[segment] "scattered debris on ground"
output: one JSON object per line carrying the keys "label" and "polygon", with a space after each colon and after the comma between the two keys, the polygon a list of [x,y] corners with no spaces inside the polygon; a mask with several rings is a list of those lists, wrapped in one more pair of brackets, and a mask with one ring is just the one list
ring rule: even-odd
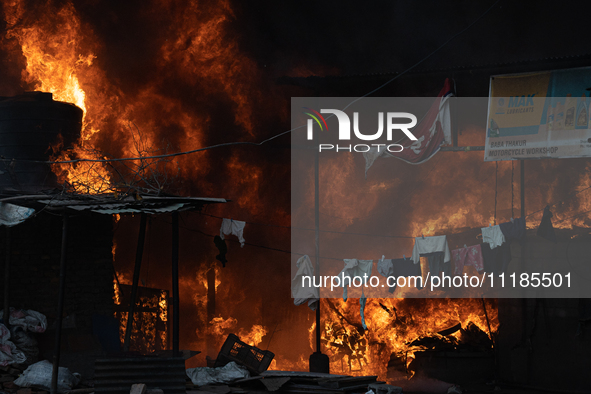
{"label": "scattered debris on ground", "polygon": [[351,393],[367,393],[371,386],[375,394],[395,394],[403,392],[400,387],[391,386],[377,380],[377,376],[356,376],[336,375],[308,372],[280,371],[266,371],[259,375],[248,378],[237,380],[227,384],[210,384],[202,386],[187,386],[187,394],[209,393],[216,394],[239,394],[263,392],[276,392],[296,394],[313,393],[334,394]]}

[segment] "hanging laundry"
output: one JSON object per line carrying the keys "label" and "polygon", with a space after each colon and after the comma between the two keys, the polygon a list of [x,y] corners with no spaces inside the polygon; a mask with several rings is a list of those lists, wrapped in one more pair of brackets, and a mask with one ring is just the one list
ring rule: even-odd
{"label": "hanging laundry", "polygon": [[[348,282],[353,283],[353,279],[356,277],[360,277],[362,281],[365,274],[367,276],[368,280],[371,275],[373,263],[373,260],[344,259],[344,268],[338,275],[343,282],[344,291],[343,292],[343,300],[347,302],[348,294],[348,286],[345,286],[345,281],[348,285]],[[364,282],[362,288],[362,295],[363,293],[363,288]]]}
{"label": "hanging laundry", "polygon": [[505,242],[505,238],[498,224],[494,226],[485,227],[481,228],[482,234],[483,242],[488,242],[491,249],[493,249],[499,246]]}
{"label": "hanging laundry", "polygon": [[382,257],[383,258],[378,261],[377,265],[377,269],[379,273],[383,276],[387,278],[393,274],[393,268],[392,259],[385,259],[385,258],[384,254]]}
{"label": "hanging laundry", "polygon": [[360,309],[361,323],[364,330],[367,330],[368,328],[366,324],[364,315],[364,311],[366,304],[366,297],[363,295],[360,299]]}
{"label": "hanging laundry", "polygon": [[499,224],[499,227],[506,241],[509,242],[515,240],[522,241],[526,234],[526,222],[525,218],[520,218],[504,223]]}
{"label": "hanging laundry", "polygon": [[420,237],[416,237],[411,259],[413,260],[414,264],[419,264],[421,256],[428,254],[426,253],[443,252],[443,262],[446,263],[450,262],[451,258],[446,236],[442,235],[443,236]]}
{"label": "hanging laundry", "polygon": [[[395,275],[394,274],[393,261],[392,259],[385,259],[383,255],[382,257],[383,258],[379,260],[377,264],[377,269],[380,274],[386,278],[388,278]],[[396,286],[395,282],[393,286],[389,286],[389,293],[393,293],[396,287]],[[411,265],[415,266],[410,259],[409,258],[409,263],[410,261]]]}
{"label": "hanging laundry", "polygon": [[483,268],[485,272],[498,274],[506,272],[508,266],[512,259],[510,244],[506,242],[495,248],[491,249],[489,242],[480,245],[483,259]]}
{"label": "hanging laundry", "polygon": [[420,237],[416,237],[412,255],[412,259],[414,263],[420,265],[420,257],[425,257],[428,259],[429,269],[432,275],[439,275],[440,271],[447,275],[451,275],[451,256],[446,236],[442,236]]}
{"label": "hanging laundry", "polygon": [[[491,249],[490,253],[482,247],[483,256],[487,256],[484,261],[486,272],[493,272],[498,274],[506,272],[508,266],[512,259],[511,252],[511,244],[515,239],[521,242],[525,239],[526,233],[526,222],[525,218],[519,218],[512,221],[499,224],[499,225],[486,228],[489,233],[488,239],[485,239],[485,230],[483,227],[483,241],[487,241],[492,238],[494,242],[489,242]],[[502,235],[503,242],[495,247],[493,244],[497,244],[500,238],[496,227],[498,227]]]}
{"label": "hanging laundry", "polygon": [[220,238],[224,241],[224,235],[233,235],[237,236],[239,240],[242,248],[244,246],[245,240],[243,237],[243,232],[246,222],[242,221],[239,221],[231,219],[224,218],[220,230]]}
{"label": "hanging laundry", "polygon": [[426,257],[428,261],[429,269],[432,275],[438,276],[442,271],[445,275],[450,276],[451,274],[451,261],[445,261],[444,256],[444,252],[433,252],[421,254],[421,257]]}
{"label": "hanging laundry", "polygon": [[[401,277],[422,276],[422,273],[420,264],[414,264],[410,258],[401,258],[399,259],[383,259],[378,261],[377,268],[379,273],[383,276],[387,278],[391,276],[396,277],[403,276]],[[392,293],[395,291],[397,285],[395,281],[390,283],[389,292]],[[418,286],[417,289],[422,289],[422,286]],[[420,285],[420,281],[416,283]]]}
{"label": "hanging laundry", "polygon": [[493,272],[498,274],[506,272],[508,266],[512,259],[511,252],[511,242],[514,240],[523,240],[526,233],[526,223],[525,218],[519,218],[512,221],[504,223],[499,225],[482,228],[482,232],[483,240],[486,244],[481,245],[481,249],[483,257],[484,271],[489,272]]}
{"label": "hanging laundry", "polygon": [[456,275],[461,275],[465,266],[473,266],[479,273],[483,272],[484,268],[483,256],[482,255],[481,245],[476,245],[457,249],[451,251],[452,259],[454,263],[454,271]]}
{"label": "hanging laundry", "polygon": [[304,255],[298,259],[297,263],[296,263],[298,270],[292,280],[291,288],[295,306],[296,305],[300,305],[307,302],[311,310],[316,310],[319,299],[319,288],[312,285],[312,283],[308,284],[306,279],[306,286],[303,286],[302,279],[303,276],[314,278],[314,267],[308,256]]}
{"label": "hanging laundry", "polygon": [[222,263],[223,267],[225,267],[227,260],[226,258],[227,248],[226,242],[221,237],[216,235],[214,238],[214,243],[220,254],[216,255],[216,259],[220,261]]}
{"label": "hanging laundry", "polygon": [[548,240],[557,243],[557,238],[552,223],[551,219],[553,215],[548,205],[544,209],[543,216],[537,231],[537,235]]}

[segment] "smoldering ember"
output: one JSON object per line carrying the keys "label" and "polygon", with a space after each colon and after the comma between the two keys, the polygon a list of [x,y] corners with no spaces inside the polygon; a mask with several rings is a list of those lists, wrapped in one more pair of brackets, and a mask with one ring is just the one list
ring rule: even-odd
{"label": "smoldering ember", "polygon": [[[95,393],[171,394],[324,393],[581,393],[590,392],[591,344],[591,54],[587,53],[588,4],[541,1],[340,2],[158,0],[113,2],[90,0],[7,0],[0,3],[0,284],[0,394]],[[418,122],[406,131],[396,130],[374,140],[376,114],[395,110],[414,115]],[[340,141],[336,113],[359,122],[348,140]],[[323,278],[343,277],[340,285],[308,286]],[[364,276],[370,286],[355,286]]]}

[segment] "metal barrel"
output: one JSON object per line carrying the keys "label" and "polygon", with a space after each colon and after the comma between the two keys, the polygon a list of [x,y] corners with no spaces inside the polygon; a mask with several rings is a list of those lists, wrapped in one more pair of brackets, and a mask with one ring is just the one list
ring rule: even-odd
{"label": "metal barrel", "polygon": [[73,104],[58,101],[54,101],[51,93],[37,92],[28,92],[22,95],[11,97],[0,97],[0,159],[7,159],[0,161],[0,191],[36,192],[51,189],[58,187],[57,178],[48,164],[32,162],[37,161],[41,162],[49,160],[52,153],[52,147],[59,148],[68,147],[78,140],[81,132],[83,112],[80,108]]}

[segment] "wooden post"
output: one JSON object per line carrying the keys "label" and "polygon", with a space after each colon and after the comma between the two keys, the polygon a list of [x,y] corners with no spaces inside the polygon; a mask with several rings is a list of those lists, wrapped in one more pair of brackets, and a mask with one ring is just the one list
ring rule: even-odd
{"label": "wooden post", "polygon": [[[320,309],[321,303],[319,298],[317,305],[315,317],[316,317],[316,351],[309,357],[309,368],[310,372],[314,372],[329,373],[330,368],[328,355],[321,354],[321,329],[320,325],[321,321],[320,317],[321,317]],[[316,261],[315,268],[315,280],[318,284],[320,281],[320,263],[319,240],[320,233],[319,216],[319,151],[316,149],[315,156],[315,257]],[[314,139],[318,141],[319,137]]]}
{"label": "wooden post", "polygon": [[[319,284],[320,282],[320,264],[319,241],[319,236],[320,232],[319,227],[319,151],[316,149],[315,156],[315,275]],[[321,344],[320,313],[320,299],[316,309],[316,352],[321,353],[320,342]]]}
{"label": "wooden post", "polygon": [[[208,291],[207,292],[207,324],[209,328],[210,321],[214,320],[216,308],[216,295],[215,284],[216,280],[215,265],[212,265],[207,274]],[[208,328],[207,333],[209,337],[207,343],[207,352],[209,356],[215,358],[217,355],[217,350],[214,346],[213,336]]]}
{"label": "wooden post", "polygon": [[128,312],[126,329],[124,341],[123,351],[128,353],[130,344],[130,339],[132,331],[134,313],[136,302],[139,279],[141,269],[141,265],[145,240],[147,214],[142,212],[141,216],[136,253],[134,272],[129,308]]}
{"label": "wooden post", "polygon": [[215,266],[212,266],[207,273],[208,292],[207,297],[207,316],[209,322],[215,317],[216,303],[216,292],[215,285],[216,279]]}
{"label": "wooden post", "polygon": [[10,291],[9,293],[10,279],[10,272],[11,254],[10,227],[6,226],[5,231],[5,254],[4,277],[4,300],[3,317],[4,325],[8,328],[10,328],[9,319],[10,314],[9,307],[9,299]]}
{"label": "wooden post", "polygon": [[520,183],[521,201],[521,217],[525,217],[525,166],[525,162],[524,160],[520,160],[521,180],[520,178],[521,185]]}
{"label": "wooden post", "polygon": [[56,328],[54,349],[52,377],[50,394],[57,394],[58,382],[58,376],[61,347],[62,319],[64,306],[65,284],[66,262],[68,227],[68,215],[64,212],[63,217],[62,238],[60,264],[60,269],[59,290],[57,311],[56,318]]}
{"label": "wooden post", "polygon": [[[526,215],[525,208],[525,160],[520,160],[520,200],[521,208],[520,212],[523,219]],[[526,272],[527,267],[526,266],[526,246],[527,238],[525,235],[521,245],[521,266],[522,272]],[[524,300],[524,307],[525,305],[525,298]]]}
{"label": "wooden post", "polygon": [[177,210],[172,213],[172,282],[173,312],[174,310],[173,319],[173,333],[172,337],[173,347],[173,357],[177,357],[179,354],[179,318],[180,314],[179,307],[179,292],[178,271],[179,249],[179,215]]}
{"label": "wooden post", "polygon": [[453,89],[453,96],[448,98],[450,100],[450,104],[452,111],[452,115],[451,119],[452,125],[452,147],[458,147],[458,136],[459,132],[458,117],[458,104],[456,87],[455,82],[454,76],[452,73]]}
{"label": "wooden post", "polygon": [[[520,200],[521,208],[520,212],[522,218],[525,218],[525,162],[522,158],[520,161]],[[525,297],[521,299],[522,317],[522,337],[521,342],[523,346],[529,347],[527,335],[527,317],[528,301]],[[527,272],[526,261],[526,247],[527,237],[525,235],[521,245],[521,266],[522,272]],[[529,381],[529,379],[531,368],[531,360],[530,353],[528,350],[527,355],[527,373],[526,380]]]}

